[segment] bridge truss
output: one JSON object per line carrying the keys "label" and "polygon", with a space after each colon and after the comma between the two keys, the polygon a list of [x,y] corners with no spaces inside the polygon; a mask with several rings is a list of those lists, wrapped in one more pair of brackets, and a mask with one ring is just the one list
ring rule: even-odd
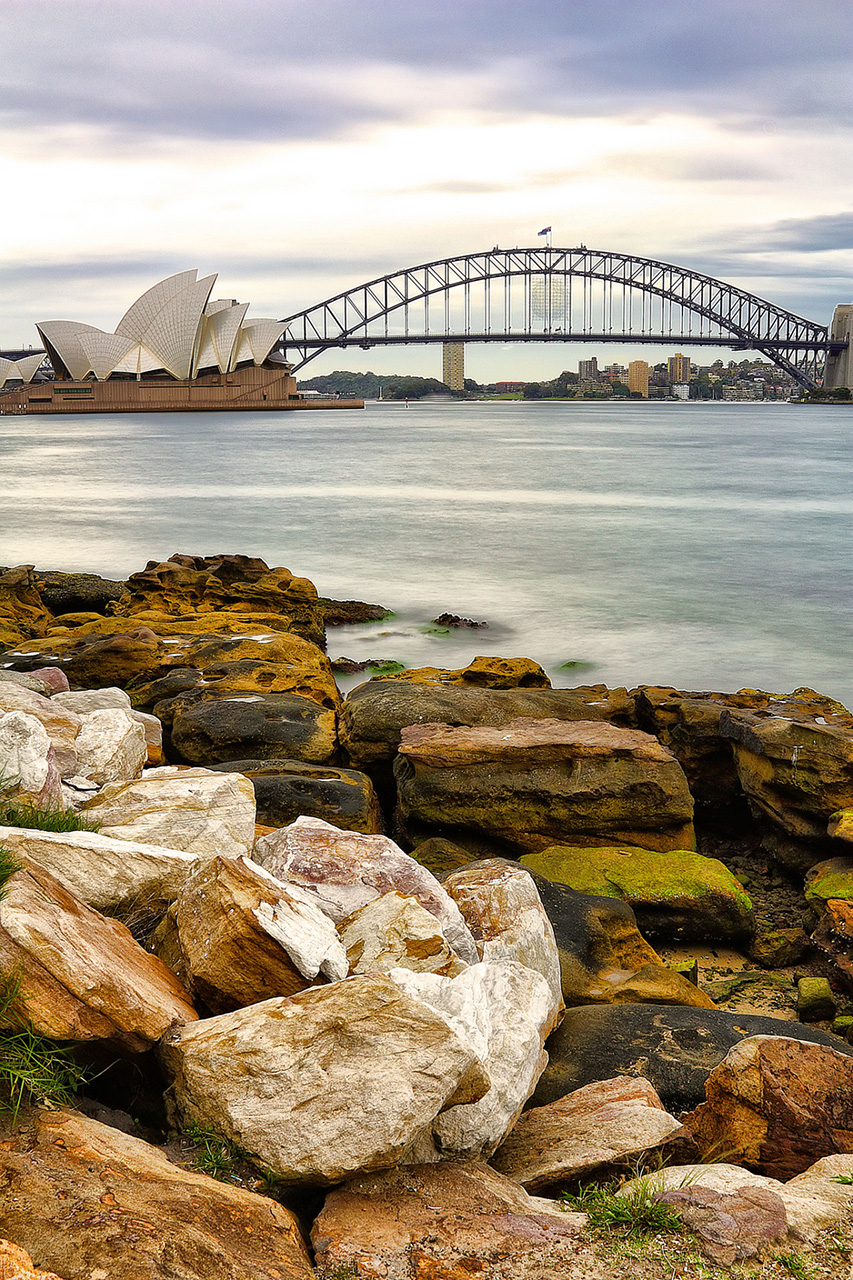
{"label": "bridge truss", "polygon": [[808,390],[820,386],[826,354],[844,346],[830,340],[827,326],[807,320],[732,285],[693,271],[655,260],[579,247],[570,249],[543,247],[492,251],[438,260],[379,277],[286,318],[287,329],[279,348],[297,370],[329,348],[457,341],[463,342],[662,343],[679,346],[712,346],[761,352]]}

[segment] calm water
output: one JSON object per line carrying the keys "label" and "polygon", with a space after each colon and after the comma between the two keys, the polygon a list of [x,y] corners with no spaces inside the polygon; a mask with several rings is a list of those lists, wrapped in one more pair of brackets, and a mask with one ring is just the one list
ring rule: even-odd
{"label": "calm water", "polygon": [[[398,613],[392,622],[331,632],[332,656],[396,658],[412,665],[458,666],[479,653],[534,657],[549,668],[555,683],[665,683],[688,689],[758,687],[783,692],[805,683],[853,705],[852,413],[843,408],[750,404],[547,404],[493,403],[370,404],[363,412],[197,414],[0,419],[0,565],[21,563],[121,577],[173,552],[252,554],[311,578],[322,594],[381,602]],[[424,634],[431,618],[445,610],[489,622],[489,631],[441,637]],[[590,665],[561,671],[567,660]]]}

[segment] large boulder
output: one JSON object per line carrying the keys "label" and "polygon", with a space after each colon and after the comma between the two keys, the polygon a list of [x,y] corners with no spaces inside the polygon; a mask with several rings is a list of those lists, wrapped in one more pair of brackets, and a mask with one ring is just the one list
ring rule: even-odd
{"label": "large boulder", "polygon": [[724,1151],[729,1159],[769,1176],[785,1180],[803,1172],[823,1156],[846,1153],[853,1157],[853,1058],[826,1046],[778,1036],[756,1035],[734,1045],[710,1074],[706,1083],[706,1101],[684,1119],[704,1155]]}
{"label": "large boulder", "polygon": [[101,834],[185,851],[201,857],[218,855],[235,856],[249,853],[254,842],[255,814],[254,793],[250,782],[240,774],[222,774],[203,769],[164,767],[147,771],[138,781],[109,783],[82,807],[85,814],[101,824]]}
{"label": "large boulder", "polygon": [[162,724],[157,717],[133,708],[129,695],[124,690],[116,687],[98,689],[57,692],[52,700],[83,717],[93,711],[109,709],[125,710],[137,722],[143,726],[147,748],[147,763],[153,767],[164,765]]}
{"label": "large boulder", "polygon": [[347,977],[347,956],[333,924],[304,890],[282,884],[247,859],[217,857],[201,861],[186,879],[154,944],[159,954],[212,1013],[222,1013],[273,997],[290,995],[323,978],[335,980]]}
{"label": "large boulder", "polygon": [[569,1280],[613,1280],[614,1273],[598,1266],[577,1240],[584,1217],[564,1213],[550,1204],[527,1195],[516,1183],[484,1165],[470,1163],[411,1166],[389,1172],[358,1177],[329,1193],[311,1232],[319,1280],[342,1280],[345,1276],[364,1280],[466,1280],[475,1275],[490,1280],[543,1280],[545,1276]]}
{"label": "large boulder", "polygon": [[643,1078],[623,1076],[586,1085],[547,1105],[526,1111],[491,1159],[492,1166],[521,1184],[530,1192],[552,1191],[587,1178],[603,1178],[619,1167],[636,1167],[657,1155],[662,1158],[678,1146],[684,1148],[687,1131],[664,1107],[651,1084]]}
{"label": "large boulder", "polygon": [[853,1056],[853,1045],[849,1049],[837,1037],[809,1026],[755,1014],[730,1014],[718,1010],[644,1004],[626,1004],[611,1006],[584,1006],[569,1009],[548,1043],[549,1062],[530,1103],[539,1107],[594,1081],[625,1074],[647,1077],[672,1115],[694,1108],[705,1101],[705,1083],[711,1071],[722,1061],[731,1048],[749,1036],[777,1036],[823,1046]]}
{"label": "large boulder", "polygon": [[631,905],[642,933],[670,941],[685,939],[741,939],[753,933],[753,910],[750,898],[738,880],[721,861],[686,850],[661,853],[625,846],[595,848],[554,845],[538,853],[524,856],[521,864],[552,880],[589,895],[619,897]]}
{"label": "large boulder", "polygon": [[76,740],[77,772],[100,786],[109,782],[133,780],[140,777],[148,758],[148,746],[144,729],[127,710],[119,709],[101,709],[85,714]]}
{"label": "large boulder", "polygon": [[41,598],[31,564],[0,569],[0,646],[10,648],[25,638],[42,636],[51,620],[51,614]]}
{"label": "large boulder", "polygon": [[853,857],[846,856],[826,860],[815,864],[805,875],[805,898],[819,913],[823,911],[830,900],[842,900],[849,903],[853,901]]}
{"label": "large boulder", "polygon": [[313,1280],[313,1272],[295,1216],[274,1200],[178,1166],[156,1147],[77,1113],[62,1109],[32,1109],[13,1122],[6,1118],[0,1130],[0,1184],[15,1190],[0,1198],[0,1234],[8,1234],[26,1248],[39,1265],[53,1268],[66,1280],[165,1280]]}
{"label": "large boulder", "polygon": [[13,795],[36,805],[62,808],[61,775],[55,748],[44,726],[36,717],[22,711],[0,712],[0,778],[4,795]]}
{"label": "large boulder", "polygon": [[446,940],[436,917],[422,906],[416,898],[392,891],[373,899],[343,920],[337,928],[345,950],[351,974],[379,971],[384,972],[400,967],[452,977],[467,967]]}
{"label": "large boulder", "polygon": [[437,918],[448,942],[464,962],[473,963],[478,959],[476,946],[456,904],[431,873],[406,854],[388,837],[343,831],[319,819],[301,818],[289,826],[262,838],[255,845],[253,857],[277,879],[301,886],[312,894],[321,908],[337,923],[375,898],[391,891],[414,897]]}
{"label": "large boulder", "polygon": [[366,774],[354,770],[305,763],[301,761],[273,758],[232,760],[211,766],[217,771],[242,773],[251,780],[255,794],[258,823],[277,828],[287,826],[301,816],[320,818],[342,829],[374,834],[382,831],[382,817],[377,797],[370,779]]}
{"label": "large boulder", "polygon": [[457,904],[475,940],[480,959],[486,961],[514,960],[541,974],[551,988],[558,1010],[563,1004],[560,962],[553,928],[531,875],[516,864],[503,859],[491,859],[475,863],[446,877],[444,887]]}
{"label": "large boulder", "polygon": [[172,1024],[193,1021],[197,1016],[188,995],[176,977],[157,957],[149,955],[137,944],[125,926],[92,910],[41,867],[30,863],[10,876],[0,906],[0,973],[13,974],[16,985],[15,1012],[0,1015],[2,1026],[16,1025],[14,1019],[21,1016],[40,1034],[55,1040],[75,1041],[104,1040],[135,1053],[149,1049]]}
{"label": "large boulder", "polygon": [[44,727],[56,751],[57,762],[64,776],[77,772],[76,742],[82,723],[81,717],[73,711],[58,704],[52,699],[15,685],[4,682],[0,686],[0,713],[21,712],[37,719]]}
{"label": "large boulder", "polygon": [[72,628],[67,626],[52,629],[48,638],[28,645],[26,653],[11,653],[4,656],[19,670],[34,670],[50,662],[59,665],[71,684],[81,689],[124,686],[132,680],[152,674],[161,664],[168,651],[163,643],[150,627],[130,624],[122,620],[98,619],[91,630],[85,626]]}
{"label": "large boulder", "polygon": [[[269,758],[286,757],[313,763],[324,763],[332,758],[337,748],[337,719],[335,711],[311,699],[293,693],[265,694],[238,694],[213,698],[198,691],[180,696],[179,705],[171,710],[171,739],[173,747],[183,759],[193,764],[210,765],[241,757]],[[159,716],[162,706],[159,702],[155,710]]]}
{"label": "large boulder", "polygon": [[288,1184],[331,1185],[358,1173],[392,1167],[401,1161],[440,1111],[457,1103],[474,1101],[488,1092],[490,1081],[472,1045],[455,1031],[443,1015],[408,995],[387,975],[370,973],[170,1030],[159,1049],[167,1075],[171,1078],[170,1097],[183,1124],[195,1121],[227,1137]]}
{"label": "large boulder", "polygon": [[558,1020],[560,1007],[543,976],[514,961],[473,964],[453,979],[406,969],[392,970],[390,976],[405,992],[436,1010],[474,1047],[489,1076],[491,1087],[482,1098],[452,1106],[432,1122],[431,1147],[426,1136],[417,1145],[415,1159],[478,1159],[490,1156],[515,1122],[549,1059],[543,1044]]}

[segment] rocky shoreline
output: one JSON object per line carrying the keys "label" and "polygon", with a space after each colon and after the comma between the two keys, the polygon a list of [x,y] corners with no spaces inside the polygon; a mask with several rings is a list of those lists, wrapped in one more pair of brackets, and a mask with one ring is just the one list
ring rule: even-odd
{"label": "rocky shoreline", "polygon": [[[814,691],[717,693],[591,685],[557,690],[532,658],[480,657],[461,670],[387,671],[341,696],[326,650],[327,627],[385,616],[383,606],[321,599],[310,581],[251,557],[177,555],[118,582],[21,566],[0,571],[0,1232],[0,1275],[12,1280],[275,1278],[333,1280],[483,1280],[720,1274],[851,1276],[853,1264],[853,714]],[[662,1241],[629,1266],[584,1206],[590,1190],[620,1175],[622,1201],[668,1204],[684,1226],[686,1250],[673,1259]],[[64,1095],[18,1069],[24,1041],[69,1068]]]}

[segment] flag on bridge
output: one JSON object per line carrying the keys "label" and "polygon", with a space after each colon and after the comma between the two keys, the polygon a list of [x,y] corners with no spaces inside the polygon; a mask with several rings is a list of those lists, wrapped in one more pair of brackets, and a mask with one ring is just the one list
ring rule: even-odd
{"label": "flag on bridge", "polygon": [[550,226],[544,228],[537,234],[540,236],[550,234],[552,229]]}

